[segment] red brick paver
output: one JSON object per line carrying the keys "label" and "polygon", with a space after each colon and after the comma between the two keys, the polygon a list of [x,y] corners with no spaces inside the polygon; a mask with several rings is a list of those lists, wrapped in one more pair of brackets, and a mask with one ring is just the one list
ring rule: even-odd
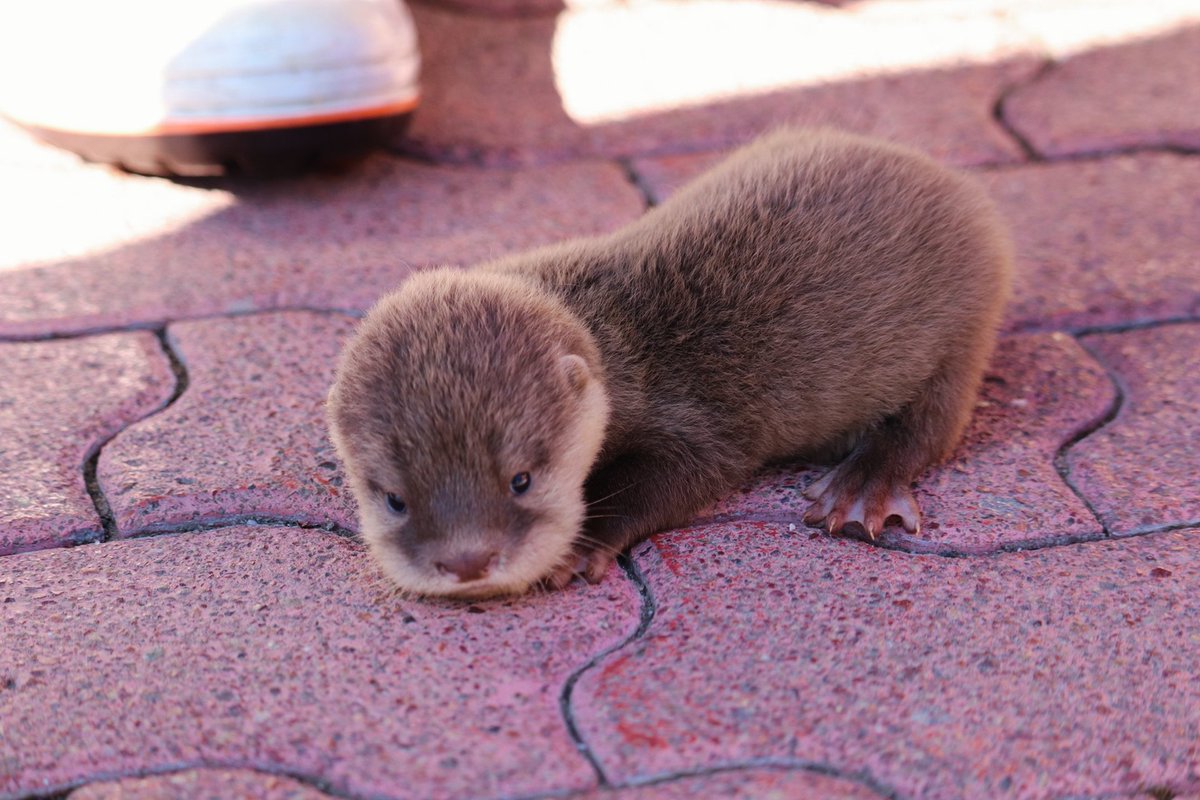
{"label": "red brick paver", "polygon": [[102,451],[98,471],[99,482],[113,509],[119,535],[254,515],[318,524],[331,523],[354,528],[354,501],[341,485],[341,473],[324,428],[324,401],[341,345],[353,328],[353,320],[343,315],[308,312],[287,312],[172,324],[168,334],[188,368],[189,386],[181,398],[163,413],[123,431]]}
{"label": "red brick paver", "polygon": [[591,163],[515,172],[431,166],[379,156],[342,173],[267,182],[231,181],[210,190],[85,167],[57,171],[9,166],[0,185],[0,207],[20,207],[28,224],[15,228],[0,256],[0,335],[26,335],[287,307],[360,310],[397,284],[415,267],[434,264],[466,264],[521,248],[610,229],[637,216],[643,207],[641,197],[615,165]]}
{"label": "red brick paver", "polygon": [[1038,152],[1050,156],[1111,152],[1139,146],[1165,146],[1200,149],[1200,84],[1183,76],[1196,74],[1200,67],[1200,10],[1194,10],[1193,25],[1141,40],[1088,51],[1062,63],[1037,80],[1015,91],[1004,106],[1004,115]]}
{"label": "red brick paver", "polygon": [[131,778],[89,784],[71,793],[68,800],[228,800],[232,798],[253,798],[257,800],[328,800],[331,796],[290,778],[247,770],[231,769],[201,769],[183,771],[166,775],[142,778]]}
{"label": "red brick paver", "polygon": [[646,636],[609,656],[582,677],[575,694],[576,721],[613,780],[769,758],[789,758],[865,774],[904,797],[967,800],[1002,797],[1043,798],[1134,793],[1147,784],[1184,783],[1200,773],[1200,683],[1194,679],[1200,648],[1194,625],[1200,610],[1200,551],[1197,530],[970,559],[907,555],[761,523],[711,526],[663,534],[636,552],[659,608]]}
{"label": "red brick paver", "polygon": [[590,787],[596,777],[573,745],[559,710],[559,693],[570,672],[631,634],[638,623],[638,593],[617,569],[602,585],[514,601],[467,604],[409,602],[393,598],[360,546],[324,532],[262,527],[176,535],[10,557],[0,575],[0,709],[0,797],[50,791],[97,775],[128,774],[211,763],[307,776],[328,783],[340,795],[405,797],[486,798]]}
{"label": "red brick paver", "polygon": [[1200,160],[1173,155],[1154,154],[1003,169],[981,177],[1011,224],[1019,260],[1008,324],[1020,328],[1105,325],[1167,318],[1196,312],[1200,307],[1200,173]]}
{"label": "red brick paver", "polygon": [[1089,337],[1084,341],[1115,373],[1124,390],[1124,404],[1114,421],[1073,447],[1066,458],[1073,477],[1113,534],[1122,535],[1169,526],[1200,523],[1200,375],[1196,370],[1200,351],[1200,322]]}
{"label": "red brick paver", "polygon": [[100,444],[123,427],[148,414],[166,402],[172,394],[175,378],[155,336],[142,332],[91,337],[74,340],[0,344],[0,555],[97,539],[103,534],[102,524],[85,483],[84,463]]}
{"label": "red brick paver", "polygon": [[[164,181],[86,165],[0,122],[0,585],[0,799],[293,797],[299,800],[665,800],[718,797],[788,800],[1200,800],[1200,471],[1195,369],[1200,350],[1200,143],[1197,139],[1197,7],[1194,0],[988,0],[981,2],[706,0],[425,0],[412,4],[421,39],[424,96],[407,138],[352,167],[287,179]],[[879,548],[805,529],[799,492],[813,473],[777,467],[694,521],[635,550],[635,578],[616,567],[601,585],[480,604],[401,599],[351,536],[355,513],[324,431],[322,405],[336,355],[358,312],[419,267],[476,261],[625,224],[739,143],[782,122],[828,124],[908,143],[977,174],[1012,224],[1019,268],[1003,339],[963,446],[917,485],[926,524],[919,537],[889,529]],[[162,327],[182,365],[181,391],[154,331]]]}

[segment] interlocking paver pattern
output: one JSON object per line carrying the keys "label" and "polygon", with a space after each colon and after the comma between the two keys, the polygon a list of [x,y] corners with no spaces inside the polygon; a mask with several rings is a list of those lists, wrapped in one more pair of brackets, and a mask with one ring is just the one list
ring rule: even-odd
{"label": "interlocking paver pattern", "polygon": [[357,796],[484,798],[528,794],[545,787],[585,789],[595,781],[592,770],[577,753],[559,711],[559,696],[566,677],[595,654],[629,636],[639,622],[637,589],[617,570],[600,586],[517,600],[473,604],[410,603],[393,597],[361,546],[330,533],[263,526],[212,531],[51,551],[11,558],[0,573],[0,700],[5,712],[0,733],[0,797],[66,786],[94,774],[133,773],[214,763],[302,774]]}
{"label": "interlocking paver pattern", "polygon": [[179,323],[168,328],[168,336],[188,369],[189,389],[165,412],[124,430],[102,452],[98,467],[99,483],[109,500],[120,536],[247,516],[261,516],[315,524],[333,523],[348,528],[355,527],[353,500],[343,486],[333,447],[325,435],[323,404],[341,345],[353,328],[353,319],[344,315],[309,312],[288,312]]}
{"label": "interlocking paver pattern", "polygon": [[[1194,365],[1200,362],[1200,106],[1196,101],[1200,15],[1193,0],[995,0],[966,4],[878,0],[779,3],[766,0],[424,0],[414,6],[424,61],[424,96],[406,139],[354,166],[286,179],[159,180],[86,165],[0,122],[0,800],[232,797],[365,800],[776,798],[791,800],[1198,800],[1200,788],[1200,410]],[[353,536],[354,509],[324,430],[322,404],[338,350],[359,312],[417,268],[465,264],[555,240],[612,230],[665,198],[737,144],[780,122],[835,125],[911,144],[976,174],[1011,223],[1018,261],[1013,300],[974,418],[953,457],[917,482],[926,524],[918,536],[889,528],[878,547],[805,528],[800,490],[818,473],[802,464],[776,466],[681,529],[656,535],[599,584],[483,604],[398,598]]]}
{"label": "interlocking paver pattern", "polygon": [[97,539],[103,534],[103,524],[85,483],[84,464],[96,447],[124,427],[155,410],[170,398],[176,381],[155,335],[139,332],[60,341],[0,343],[0,555]]}
{"label": "interlocking paver pattern", "polygon": [[1200,523],[1200,374],[1196,371],[1200,349],[1200,323],[1087,337],[1084,342],[1115,373],[1125,392],[1124,403],[1115,420],[1071,449],[1067,459],[1076,482],[1114,535],[1123,535],[1167,526]]}
{"label": "interlocking paver pattern", "polygon": [[0,257],[0,335],[31,335],[273,308],[363,309],[417,267],[435,264],[464,264],[568,236],[595,233],[636,217],[643,201],[616,165],[592,162],[517,172],[431,166],[379,155],[343,172],[269,182],[231,181],[205,188],[85,168],[53,171],[29,167],[9,167],[0,186],[0,207],[23,208],[34,224],[17,227]]}
{"label": "interlocking paver pattern", "polygon": [[224,800],[235,797],[254,798],[258,800],[328,800],[331,796],[290,778],[244,770],[222,769],[184,770],[167,775],[102,782],[86,785],[70,794],[68,800]]}
{"label": "interlocking paver pattern", "polygon": [[1009,321],[1011,327],[1085,327],[1162,319],[1197,313],[1200,294],[1200,210],[1200,161],[1171,154],[1144,155],[1003,169],[981,177],[1013,228],[1018,264]]}
{"label": "interlocking paver pattern", "polygon": [[1091,797],[1136,789],[1153,777],[1163,783],[1193,779],[1200,767],[1195,743],[1200,732],[1200,683],[1194,679],[1200,644],[1194,625],[1200,610],[1200,530],[970,559],[907,555],[763,522],[702,527],[663,534],[636,552],[659,608],[647,634],[584,675],[575,696],[576,721],[613,779],[771,757],[815,762],[842,770],[862,770],[904,798]]}
{"label": "interlocking paver pattern", "polygon": [[1193,25],[1129,43],[1118,44],[1083,53],[1061,63],[1035,81],[1016,90],[1004,105],[1004,115],[1040,154],[1055,156],[1110,152],[1140,146],[1169,146],[1200,150],[1200,125],[1194,109],[1200,104],[1200,84],[1180,77],[1200,70],[1200,10],[1193,8]]}

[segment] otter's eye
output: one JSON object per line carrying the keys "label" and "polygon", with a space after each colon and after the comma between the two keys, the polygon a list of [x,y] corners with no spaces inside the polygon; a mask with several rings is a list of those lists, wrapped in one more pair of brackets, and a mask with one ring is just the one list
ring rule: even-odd
{"label": "otter's eye", "polygon": [[386,496],[386,502],[389,510],[398,515],[402,515],[406,513],[407,507],[404,501],[397,494],[388,493]]}
{"label": "otter's eye", "polygon": [[524,493],[531,487],[531,476],[529,472],[520,472],[515,475],[510,482],[510,486],[513,493],[519,495]]}

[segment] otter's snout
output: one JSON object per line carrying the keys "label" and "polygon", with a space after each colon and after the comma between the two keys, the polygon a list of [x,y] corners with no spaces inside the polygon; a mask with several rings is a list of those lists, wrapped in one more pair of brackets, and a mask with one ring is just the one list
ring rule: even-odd
{"label": "otter's snout", "polygon": [[454,555],[441,558],[435,561],[435,567],[441,574],[455,577],[460,582],[468,582],[482,579],[488,576],[489,571],[494,568],[499,558],[499,552],[495,550],[467,550]]}

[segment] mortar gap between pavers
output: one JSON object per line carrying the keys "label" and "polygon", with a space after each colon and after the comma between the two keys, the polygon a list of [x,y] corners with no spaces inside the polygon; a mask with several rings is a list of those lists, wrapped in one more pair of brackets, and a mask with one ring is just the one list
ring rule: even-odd
{"label": "mortar gap between pavers", "polygon": [[1179,522],[1163,523],[1135,528],[1130,531],[1112,535],[1112,539],[1121,540],[1164,533],[1193,530],[1200,531],[1200,520],[1192,520]]}
{"label": "mortar gap between pavers", "polygon": [[1109,527],[1091,501],[1075,483],[1072,477],[1068,458],[1070,450],[1076,445],[1106,427],[1116,419],[1125,406],[1128,393],[1127,388],[1121,379],[1100,356],[1093,351],[1081,337],[1075,336],[1076,342],[1101,369],[1113,388],[1114,398],[1110,406],[1102,416],[1092,424],[1084,426],[1069,438],[1058,448],[1053,461],[1056,470],[1069,489],[1076,495],[1097,521],[1107,538],[1113,535]]}
{"label": "mortar gap between pavers", "polygon": [[1015,92],[1035,84],[1054,68],[1056,63],[1053,59],[1047,59],[1028,77],[1016,80],[1000,92],[992,108],[992,117],[997,126],[1015,142],[1025,158],[1025,163],[1036,163],[1045,161],[1045,156],[1037,150],[1026,136],[1006,117],[1004,109],[1006,102]]}
{"label": "mortar gap between pavers", "polygon": [[1153,319],[1088,326],[1070,330],[1070,333],[1078,338],[1102,334],[1121,333],[1165,327],[1175,325],[1200,324],[1200,317],[1192,315],[1184,315]]}
{"label": "mortar gap between pavers", "polygon": [[637,587],[641,603],[638,625],[630,635],[618,643],[599,652],[567,677],[559,698],[560,711],[569,735],[576,749],[592,768],[601,787],[607,787],[612,785],[598,758],[584,739],[576,723],[572,708],[572,697],[575,686],[581,677],[608,656],[621,650],[644,635],[654,618],[657,606],[648,583],[628,552],[618,556],[618,564],[632,583]]}
{"label": "mortar gap between pavers", "polygon": [[52,794],[42,795],[36,794],[23,796],[21,800],[69,800],[69,795],[92,784],[159,778],[186,772],[233,771],[250,772],[264,776],[288,778],[339,800],[365,800],[365,796],[337,790],[327,779],[289,770],[285,767],[257,764],[238,761],[203,760],[196,763],[179,763],[157,767],[130,770],[122,772],[104,772],[73,782],[64,790],[57,790]]}
{"label": "mortar gap between pavers", "polygon": [[161,327],[153,330],[160,343],[160,348],[176,376],[176,386],[168,399],[145,414],[125,424],[93,443],[86,452],[82,467],[85,489],[92,502],[100,522],[101,530],[97,536],[85,536],[72,544],[86,544],[111,541],[118,538],[119,530],[111,507],[99,483],[98,474],[98,463],[104,448],[120,433],[160,412],[174,403],[180,393],[179,380],[173,353],[165,343],[165,330]]}
{"label": "mortar gap between pavers", "polygon": [[316,314],[336,314],[360,320],[366,313],[364,309],[329,306],[284,305],[231,311],[175,316],[163,319],[141,320],[121,324],[93,326],[74,330],[52,330],[42,333],[0,333],[0,343],[30,343],[52,341],[66,341],[113,334],[149,331],[156,333],[174,324],[185,322],[197,322],[271,314],[295,312],[304,312]]}
{"label": "mortar gap between pavers", "polygon": [[171,523],[167,522],[155,524],[127,532],[122,537],[126,539],[145,539],[161,536],[217,530],[233,527],[281,527],[325,532],[347,539],[359,541],[359,534],[355,531],[341,526],[331,521],[320,523],[300,519],[252,513],[252,512],[215,517],[207,517],[201,520]]}
{"label": "mortar gap between pavers", "polygon": [[862,785],[885,800],[908,800],[896,790],[881,783],[865,771],[853,772],[841,769],[826,763],[792,758],[764,757],[694,769],[636,777],[618,784],[613,788],[635,788],[660,785],[674,781],[732,772],[769,769],[784,772],[806,772]]}
{"label": "mortar gap between pavers", "polygon": [[616,158],[616,163],[620,167],[629,183],[640,193],[644,204],[644,210],[649,210],[659,204],[652,190],[646,183],[644,177],[637,169],[631,157]]}

